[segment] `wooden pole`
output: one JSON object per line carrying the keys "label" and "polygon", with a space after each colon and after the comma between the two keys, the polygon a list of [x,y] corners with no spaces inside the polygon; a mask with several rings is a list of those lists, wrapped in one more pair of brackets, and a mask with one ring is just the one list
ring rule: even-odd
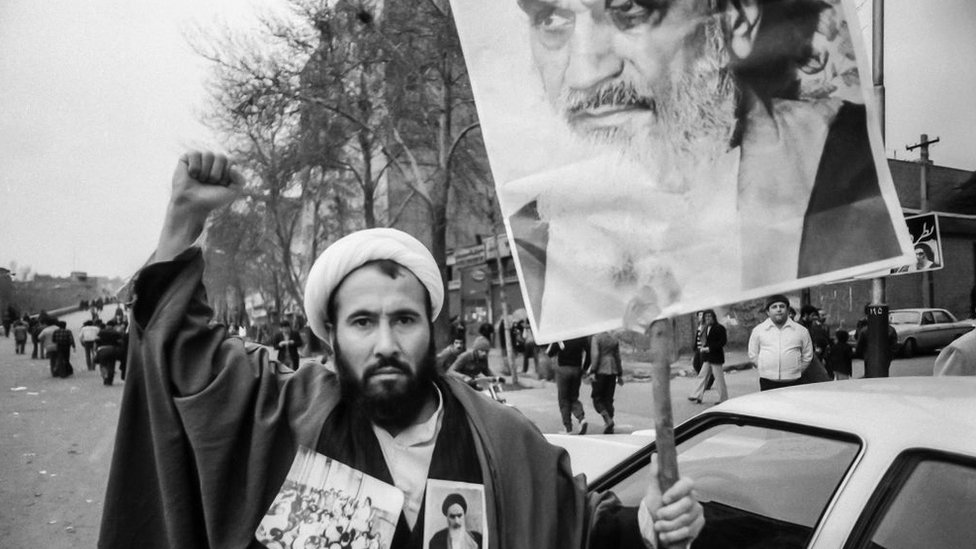
{"label": "wooden pole", "polygon": [[675,443],[673,415],[670,386],[670,376],[671,364],[676,361],[676,353],[672,336],[673,328],[671,319],[655,320],[648,329],[652,366],[652,394],[654,406],[655,428],[655,436],[658,453],[658,483],[662,494],[677,482],[678,476],[677,456]]}

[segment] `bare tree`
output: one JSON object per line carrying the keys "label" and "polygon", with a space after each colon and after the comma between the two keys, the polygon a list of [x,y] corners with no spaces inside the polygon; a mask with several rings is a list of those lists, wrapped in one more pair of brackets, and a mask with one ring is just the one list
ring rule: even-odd
{"label": "bare tree", "polygon": [[[275,295],[288,302],[301,303],[301,287],[312,260],[326,243],[351,230],[395,223],[411,202],[419,200],[429,217],[429,243],[444,275],[452,195],[458,225],[497,211],[493,200],[483,200],[485,188],[491,189],[479,127],[459,41],[447,0],[388,2],[381,0],[290,0],[291,15],[283,18],[267,17],[262,36],[197,38],[194,46],[214,66],[211,113],[207,121],[227,138],[235,157],[252,178],[247,193],[250,206],[261,212],[253,227],[277,264],[266,263]],[[410,190],[403,202],[379,207],[385,185],[403,185]],[[258,284],[253,280],[241,282],[243,286]]]}

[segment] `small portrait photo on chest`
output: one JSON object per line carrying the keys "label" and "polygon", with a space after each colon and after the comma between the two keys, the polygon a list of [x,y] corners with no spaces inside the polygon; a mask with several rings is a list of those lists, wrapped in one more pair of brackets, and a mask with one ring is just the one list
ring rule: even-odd
{"label": "small portrait photo on chest", "polygon": [[423,549],[480,549],[489,547],[487,517],[485,510],[485,497],[483,485],[477,484],[429,479],[425,496],[424,529]]}

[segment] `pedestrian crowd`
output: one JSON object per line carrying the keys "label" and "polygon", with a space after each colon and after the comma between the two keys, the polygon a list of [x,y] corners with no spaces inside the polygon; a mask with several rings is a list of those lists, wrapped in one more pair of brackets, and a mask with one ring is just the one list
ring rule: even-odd
{"label": "pedestrian crowd", "polygon": [[31,359],[48,361],[51,377],[68,378],[74,374],[74,366],[71,361],[73,355],[80,350],[84,355],[87,368],[91,372],[98,366],[104,385],[112,385],[117,368],[123,380],[125,379],[128,332],[128,319],[122,304],[118,304],[112,319],[104,323],[100,314],[108,300],[99,298],[91,301],[81,301],[79,307],[91,313],[91,319],[84,321],[76,341],[75,334],[68,327],[66,322],[55,317],[42,310],[37,315],[24,314],[20,316],[9,308],[4,320],[4,334],[9,337],[12,333],[15,344],[15,354],[25,355],[28,341],[32,343]]}
{"label": "pedestrian crowd", "polygon": [[[819,309],[812,305],[805,305],[800,308],[798,321],[796,312],[785,295],[774,295],[766,299],[764,310],[767,318],[751,330],[748,346],[749,359],[759,372],[760,391],[777,388],[833,380],[847,380],[852,378],[852,366],[855,350],[850,342],[851,334],[842,328],[830,333]],[[706,310],[698,313],[693,362],[699,381],[687,400],[701,404],[704,395],[714,383],[718,385],[718,403],[729,398],[724,372],[725,354],[724,349],[728,342],[727,330],[719,321],[714,310]]]}

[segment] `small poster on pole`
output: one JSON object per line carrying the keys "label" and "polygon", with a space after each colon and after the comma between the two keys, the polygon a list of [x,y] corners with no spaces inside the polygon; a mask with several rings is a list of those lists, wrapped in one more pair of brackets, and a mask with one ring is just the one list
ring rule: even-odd
{"label": "small poster on pole", "polygon": [[943,268],[944,263],[938,219],[938,215],[934,213],[927,213],[922,215],[906,216],[905,220],[912,240],[914,251],[914,259],[911,263],[891,270],[893,275],[939,270]]}

